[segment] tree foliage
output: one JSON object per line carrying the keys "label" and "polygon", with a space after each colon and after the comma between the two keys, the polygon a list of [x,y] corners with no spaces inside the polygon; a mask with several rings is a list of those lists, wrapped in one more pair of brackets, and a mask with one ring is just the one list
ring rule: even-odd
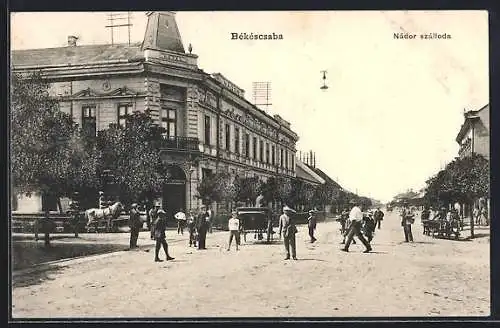
{"label": "tree foliage", "polygon": [[480,155],[475,154],[472,156],[455,159],[436,175],[428,180],[424,198],[429,203],[443,205],[457,201],[465,203],[469,203],[477,198],[489,195],[489,180],[490,174],[489,161]]}
{"label": "tree foliage", "polygon": [[112,172],[114,179],[114,184],[118,187],[120,199],[125,202],[140,201],[154,196],[160,193],[163,185],[168,178],[168,171],[166,165],[162,163],[158,146],[161,139],[161,135],[164,130],[156,125],[148,113],[135,112],[127,117],[125,126],[114,124],[110,125],[108,129],[99,132],[97,139],[97,148],[101,156],[97,167],[97,171],[100,177],[107,169]]}
{"label": "tree foliage", "polygon": [[95,158],[87,154],[82,147],[83,143],[78,128],[74,123],[70,115],[60,111],[57,99],[49,96],[49,84],[44,81],[40,73],[35,73],[25,76],[13,73],[11,83],[11,175],[15,193],[27,193],[40,192],[59,197],[71,194],[76,185],[95,183],[94,174],[91,163],[95,162]]}

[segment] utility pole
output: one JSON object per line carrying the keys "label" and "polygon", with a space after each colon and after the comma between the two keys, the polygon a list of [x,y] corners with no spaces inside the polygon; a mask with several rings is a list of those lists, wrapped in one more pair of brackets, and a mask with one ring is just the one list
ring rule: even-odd
{"label": "utility pole", "polygon": [[[116,28],[127,27],[128,29],[128,45],[130,45],[130,34],[131,26],[133,26],[133,24],[131,24],[131,12],[123,13],[116,13],[110,12],[108,16],[109,25],[106,25],[105,28],[109,28],[111,32],[111,45],[115,44],[114,43],[114,29]],[[128,23],[116,24],[114,23],[117,21],[122,21],[124,20],[128,21],[126,22]]]}

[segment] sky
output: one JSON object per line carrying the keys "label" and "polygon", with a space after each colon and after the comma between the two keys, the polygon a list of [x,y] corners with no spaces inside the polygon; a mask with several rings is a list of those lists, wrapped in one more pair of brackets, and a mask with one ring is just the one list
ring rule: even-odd
{"label": "sky", "polygon": [[[486,11],[328,11],[282,12],[177,12],[176,18],[185,48],[191,43],[200,68],[209,73],[219,72],[245,90],[245,98],[252,102],[252,82],[271,81],[271,106],[265,110],[271,114],[278,114],[290,122],[293,130],[299,135],[298,150],[316,152],[316,165],[348,190],[383,201],[389,201],[398,193],[424,187],[425,181],[458,155],[458,147],[455,138],[463,121],[463,110],[477,110],[489,102],[488,43],[488,15]],[[15,50],[66,46],[68,35],[77,35],[79,44],[97,44],[110,43],[111,37],[106,12],[39,13],[14,13],[11,17],[11,48]],[[145,12],[132,12],[131,42],[139,42],[143,40],[147,19]],[[231,40],[231,33],[282,34],[283,40]],[[419,39],[422,33],[449,34],[451,39]],[[113,35],[116,42],[127,42],[128,32],[124,27]],[[394,33],[416,34],[416,39],[394,39]],[[327,90],[321,90],[323,69],[327,71]]]}

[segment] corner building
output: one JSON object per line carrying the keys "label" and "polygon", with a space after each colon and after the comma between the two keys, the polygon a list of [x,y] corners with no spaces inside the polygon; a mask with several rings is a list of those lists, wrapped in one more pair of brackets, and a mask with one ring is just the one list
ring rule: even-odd
{"label": "corner building", "polygon": [[16,72],[40,71],[51,83],[51,93],[59,98],[61,110],[69,113],[78,124],[92,133],[105,129],[112,123],[123,124],[126,115],[136,111],[150,110],[153,119],[167,130],[162,140],[161,153],[162,160],[169,164],[169,182],[164,187],[162,199],[164,207],[170,212],[198,207],[201,201],[196,197],[197,187],[204,176],[220,171],[226,171],[239,176],[258,176],[265,180],[274,175],[295,176],[295,160],[297,134],[291,130],[290,123],[277,115],[272,116],[259,109],[244,98],[244,91],[221,74],[207,74],[197,66],[197,56],[185,51],[177,26],[174,12],[149,12],[147,26],[143,42],[139,44],[91,45],[76,45],[76,38],[69,36],[67,47],[12,51],[12,69]]}

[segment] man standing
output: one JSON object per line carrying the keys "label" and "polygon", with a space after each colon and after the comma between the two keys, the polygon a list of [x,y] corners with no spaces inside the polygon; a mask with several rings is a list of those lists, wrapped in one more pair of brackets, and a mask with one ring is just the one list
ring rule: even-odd
{"label": "man standing", "polygon": [[99,209],[103,209],[107,207],[107,202],[103,191],[99,191],[99,205],[98,203]]}
{"label": "man standing", "polygon": [[403,226],[405,238],[405,242],[413,242],[413,237],[411,228],[411,224],[413,224],[414,220],[414,215],[410,210],[407,202],[403,202],[403,207],[400,214],[402,218],[401,226],[402,225]]}
{"label": "man standing", "polygon": [[292,217],[293,213],[297,213],[294,210],[287,206],[283,207],[283,213],[280,217],[279,222],[279,237],[281,238],[283,232],[284,245],[286,250],[286,256],[285,260],[290,260],[290,247],[292,252],[292,258],[297,261],[296,254],[296,241],[295,234],[297,233],[297,229],[294,222]]}
{"label": "man standing", "polygon": [[196,223],[192,212],[189,212],[189,215],[187,219],[187,226],[189,234],[189,246],[190,248],[193,244],[195,248],[196,246],[197,248],[196,236],[195,238],[196,228]]}
{"label": "man standing", "polygon": [[174,216],[177,221],[178,225],[178,229],[177,230],[178,234],[179,234],[183,235],[183,231],[185,226],[186,220],[186,216],[182,208],[174,215]]}
{"label": "man standing", "polygon": [[230,247],[234,236],[236,246],[236,250],[238,251],[239,250],[238,246],[240,245],[240,221],[237,215],[237,211],[233,209],[232,213],[232,217],[231,217],[228,222],[228,226],[230,234],[229,238],[228,249],[226,250],[230,251]]}
{"label": "man standing", "polygon": [[166,236],[165,232],[166,228],[166,219],[167,215],[166,212],[160,209],[158,212],[157,218],[154,222],[155,229],[154,230],[154,236],[156,241],[155,250],[155,262],[163,262],[159,257],[159,252],[161,247],[163,246],[164,251],[166,255],[166,260],[174,260],[174,258],[169,255],[168,250],[168,245],[166,241]]}
{"label": "man standing", "polygon": [[347,241],[345,247],[341,250],[347,252],[349,251],[349,247],[355,235],[361,241],[366,248],[365,253],[369,253],[372,249],[368,241],[366,240],[361,231],[361,226],[363,218],[363,214],[359,206],[358,207],[358,202],[354,200],[350,202],[354,205],[349,214],[349,218],[351,222],[347,237]]}
{"label": "man standing", "polygon": [[129,216],[130,238],[130,249],[136,248],[137,246],[137,242],[140,230],[142,223],[140,218],[140,214],[137,208],[138,204],[136,203],[132,203],[130,211]]}
{"label": "man standing", "polygon": [[383,220],[384,214],[380,209],[381,208],[377,208],[373,216],[378,229],[382,228],[381,227],[381,221]]}
{"label": "man standing", "polygon": [[213,216],[213,212],[211,208],[209,207],[208,207],[206,212],[207,214],[207,221],[208,225],[207,229],[210,234],[212,233],[212,228]]}
{"label": "man standing", "polygon": [[314,232],[316,228],[317,221],[315,215],[315,211],[313,210],[309,210],[308,224],[309,234],[310,238],[311,238],[310,242],[313,243],[317,240],[314,236]]}
{"label": "man standing", "polygon": [[[343,240],[342,240],[341,244],[345,244],[348,233],[350,226],[351,223],[349,219],[349,212],[348,208],[345,208],[340,217],[341,228],[341,232],[343,236]],[[356,242],[353,238],[352,243],[355,244],[356,244]]]}
{"label": "man standing", "polygon": [[196,228],[198,232],[198,248],[199,250],[204,249],[206,249],[206,235],[208,230],[209,224],[208,219],[209,221],[209,216],[206,209],[207,209],[205,205],[200,206],[200,211],[196,219]]}
{"label": "man standing", "polygon": [[260,192],[256,199],[256,207],[265,207],[265,198],[262,192]]}
{"label": "man standing", "polygon": [[149,212],[149,219],[151,220],[150,231],[150,236],[153,241],[155,239],[154,234],[154,228],[155,230],[154,223],[158,216],[158,212],[160,208],[160,204],[159,202],[155,202],[154,206]]}

